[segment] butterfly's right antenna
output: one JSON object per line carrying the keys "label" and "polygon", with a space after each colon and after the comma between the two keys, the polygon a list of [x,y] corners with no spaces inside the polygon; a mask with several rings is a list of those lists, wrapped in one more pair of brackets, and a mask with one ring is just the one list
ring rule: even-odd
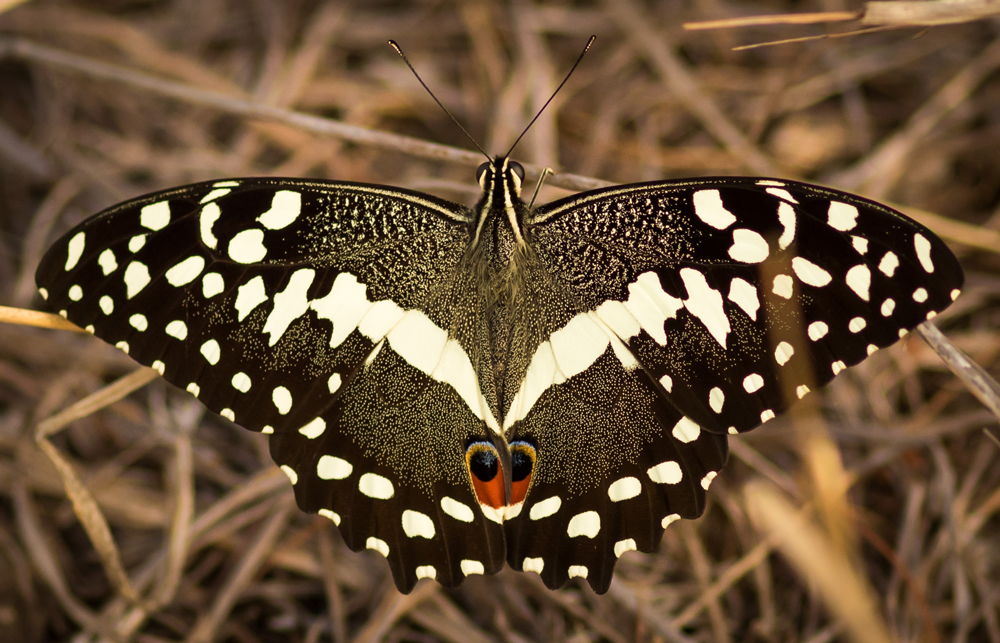
{"label": "butterfly's right antenna", "polygon": [[505,155],[509,157],[513,150],[527,132],[537,120],[569,79],[595,40],[597,35],[592,35],[589,39],[580,55],[569,71],[564,79],[550,97],[523,131]]}
{"label": "butterfly's right antenna", "polygon": [[416,78],[428,93],[439,106],[453,121],[459,128],[469,139],[478,150],[485,155],[488,161],[492,160],[490,157],[462,125],[458,120],[441,102],[433,93],[419,75],[403,52],[400,47],[395,41],[390,39],[388,43],[396,52],[400,56]]}

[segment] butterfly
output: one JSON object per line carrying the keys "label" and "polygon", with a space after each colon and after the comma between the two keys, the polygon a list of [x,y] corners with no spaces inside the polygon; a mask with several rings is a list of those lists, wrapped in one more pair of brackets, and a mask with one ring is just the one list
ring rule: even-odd
{"label": "butterfly", "polygon": [[922,226],[889,208],[850,194],[793,181],[731,177],[640,183],[583,192],[530,210],[521,197],[524,167],[504,155],[478,167],[481,196],[474,209],[427,194],[382,185],[282,178],[243,178],[199,183],[154,193],[109,208],[64,234],[43,257],[35,277],[46,306],[152,368],[226,419],[269,436],[271,456],[290,479],[299,508],[331,519],[351,550],[374,549],[386,557],[399,591],[408,592],[423,577],[454,587],[470,575],[495,573],[504,566],[538,573],[550,589],[582,577],[599,593],[608,589],[617,559],[628,550],[654,551],[669,523],[703,513],[707,490],[727,459],[727,436],[749,431],[952,304],[964,283],[961,267],[944,243]]}

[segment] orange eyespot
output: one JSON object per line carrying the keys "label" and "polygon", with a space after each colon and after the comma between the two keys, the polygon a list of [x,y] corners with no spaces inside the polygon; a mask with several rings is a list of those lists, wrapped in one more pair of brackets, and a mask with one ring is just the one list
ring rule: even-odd
{"label": "orange eyespot", "polygon": [[512,497],[508,504],[515,505],[523,502],[529,488],[536,459],[536,448],[526,441],[517,441],[510,444],[512,461]]}
{"label": "orange eyespot", "polygon": [[474,442],[467,448],[466,459],[475,492],[479,503],[500,510],[505,504],[504,483],[499,455],[495,447],[490,442]]}

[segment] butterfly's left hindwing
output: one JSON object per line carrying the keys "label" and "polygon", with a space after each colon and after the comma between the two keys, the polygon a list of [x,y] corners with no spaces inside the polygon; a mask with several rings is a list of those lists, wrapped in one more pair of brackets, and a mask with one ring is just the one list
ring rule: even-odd
{"label": "butterfly's left hindwing", "polygon": [[[478,390],[470,348],[477,329],[458,322],[483,318],[463,263],[471,214],[459,206],[417,193],[356,184],[267,179],[242,179],[199,184],[151,195],[109,209],[66,234],[45,256],[35,278],[51,309],[161,372],[166,380],[194,394],[212,410],[248,428],[270,434],[272,456],[293,482],[299,506],[335,521],[351,549],[376,549],[388,558],[398,587],[407,592],[421,576],[453,586],[470,574],[495,572],[503,565],[504,537],[499,524],[486,518],[478,505],[464,461],[469,440],[496,441],[494,412]],[[465,327],[464,345],[449,330]]]}
{"label": "butterfly's left hindwing", "polygon": [[597,592],[607,590],[616,556],[632,548],[651,552],[674,513],[693,518],[703,511],[703,493],[725,460],[725,435],[750,430],[784,411],[792,403],[951,305],[963,283],[962,270],[948,248],[925,228],[883,206],[849,195],[789,181],[726,178],[660,182],[595,190],[542,206],[529,215],[526,226],[543,278],[576,304],[576,313],[537,346],[526,347],[531,356],[517,392],[502,409],[509,442],[526,441],[536,447],[536,467],[526,498],[506,525],[510,565],[539,571],[548,586],[559,587],[568,577],[584,576]]}

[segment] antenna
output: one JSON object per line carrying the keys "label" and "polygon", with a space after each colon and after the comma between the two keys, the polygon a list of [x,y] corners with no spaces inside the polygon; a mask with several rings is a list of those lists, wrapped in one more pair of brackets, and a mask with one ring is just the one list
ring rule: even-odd
{"label": "antenna", "polygon": [[482,148],[457,119],[441,102],[433,93],[419,75],[403,52],[400,47],[395,41],[390,39],[388,43],[402,59],[422,86],[443,111],[448,115],[459,128],[469,139],[478,150],[486,157],[488,161],[492,161],[491,157]]}
{"label": "antenna", "polygon": [[515,147],[552,101],[569,79],[593,43],[596,39],[596,35],[592,35],[589,39],[580,55],[569,71],[564,79],[546,102],[526,127],[508,151],[505,156],[509,156]]}

